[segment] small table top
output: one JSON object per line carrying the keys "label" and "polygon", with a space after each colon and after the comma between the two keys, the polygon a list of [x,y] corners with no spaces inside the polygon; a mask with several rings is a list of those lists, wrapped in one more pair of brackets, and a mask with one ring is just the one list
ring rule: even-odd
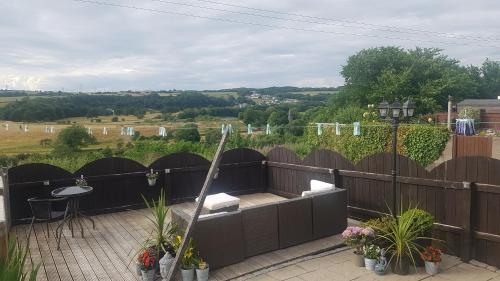
{"label": "small table top", "polygon": [[67,187],[63,187],[53,190],[51,194],[52,194],[53,197],[77,197],[85,195],[91,193],[93,190],[93,188],[89,186],[71,186]]}

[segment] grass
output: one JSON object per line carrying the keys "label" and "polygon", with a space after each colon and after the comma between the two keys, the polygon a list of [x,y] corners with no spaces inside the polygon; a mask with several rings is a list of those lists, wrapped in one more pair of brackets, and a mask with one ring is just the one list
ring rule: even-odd
{"label": "grass", "polygon": [[[131,140],[131,136],[120,136],[121,126],[131,126],[143,136],[153,136],[158,135],[158,130],[159,126],[165,126],[167,129],[167,133],[171,133],[173,128],[180,127],[188,122],[175,122],[175,123],[158,120],[149,124],[145,122],[148,118],[152,118],[159,113],[148,113],[144,119],[138,119],[134,116],[119,116],[119,122],[111,122],[111,116],[105,116],[101,117],[102,123],[91,123],[90,119],[82,117],[66,119],[65,121],[75,122],[84,126],[92,128],[93,134],[98,139],[98,144],[90,146],[86,149],[93,150],[109,147],[114,149],[120,141],[126,143]],[[23,153],[47,153],[52,150],[52,146],[44,146],[40,145],[40,141],[44,139],[56,140],[58,131],[59,132],[71,124],[40,123],[34,123],[28,124],[28,132],[24,132],[19,128],[23,123],[9,122],[9,130],[6,131],[4,125],[6,121],[0,121],[0,155],[7,155],[11,156]],[[235,118],[227,118],[215,120],[197,122],[200,132],[202,135],[206,132],[207,128],[220,128],[222,123],[231,123],[233,128],[240,127],[240,130],[246,130],[246,127]],[[46,124],[53,126],[55,130],[54,134],[44,132]],[[108,129],[108,135],[102,135],[103,126]],[[123,117],[126,121],[121,121]]]}
{"label": "grass", "polygon": [[297,92],[288,92],[291,94],[301,94],[305,95],[314,96],[321,94],[335,94],[339,92],[337,91],[301,91]]}

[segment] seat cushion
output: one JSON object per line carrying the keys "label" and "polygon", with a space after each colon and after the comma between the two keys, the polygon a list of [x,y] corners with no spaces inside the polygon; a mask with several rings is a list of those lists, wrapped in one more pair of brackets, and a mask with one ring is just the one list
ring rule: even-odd
{"label": "seat cushion", "polygon": [[[217,193],[219,194],[208,195],[205,200],[203,208],[213,211],[211,210],[217,210],[234,206],[239,206],[240,200],[239,198],[232,196],[229,195],[225,193]],[[199,198],[196,198],[197,203],[198,202]]]}
{"label": "seat cushion", "polygon": [[311,180],[310,183],[310,190],[312,191],[327,190],[331,190],[335,189],[335,185],[330,183],[317,180]]}

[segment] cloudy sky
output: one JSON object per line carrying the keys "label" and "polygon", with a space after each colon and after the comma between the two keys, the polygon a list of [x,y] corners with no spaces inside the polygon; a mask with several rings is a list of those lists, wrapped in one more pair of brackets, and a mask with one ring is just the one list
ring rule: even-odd
{"label": "cloudy sky", "polygon": [[0,2],[0,88],[42,90],[91,91],[141,89],[213,89],[237,87],[298,86],[336,86],[344,84],[339,72],[349,56],[364,48],[389,45],[412,48],[416,46],[441,48],[446,55],[458,59],[464,64],[480,64],[487,57],[500,60],[500,0],[420,0],[412,1],[390,0],[375,1],[369,0],[274,0],[94,0],[87,2],[71,0],[18,0]]}

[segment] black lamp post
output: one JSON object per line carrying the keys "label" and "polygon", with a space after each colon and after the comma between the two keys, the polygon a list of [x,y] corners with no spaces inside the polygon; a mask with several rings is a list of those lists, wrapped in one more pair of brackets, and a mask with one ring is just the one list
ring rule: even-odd
{"label": "black lamp post", "polygon": [[397,179],[397,133],[399,125],[399,120],[402,112],[403,117],[412,117],[414,113],[415,105],[413,101],[409,98],[402,106],[400,102],[396,99],[393,104],[389,105],[387,101],[383,100],[379,105],[380,116],[386,120],[391,121],[392,125],[392,168],[391,172],[392,180],[392,202],[393,208],[392,210],[393,216],[396,216],[397,206],[396,199],[397,191],[396,193]]}

